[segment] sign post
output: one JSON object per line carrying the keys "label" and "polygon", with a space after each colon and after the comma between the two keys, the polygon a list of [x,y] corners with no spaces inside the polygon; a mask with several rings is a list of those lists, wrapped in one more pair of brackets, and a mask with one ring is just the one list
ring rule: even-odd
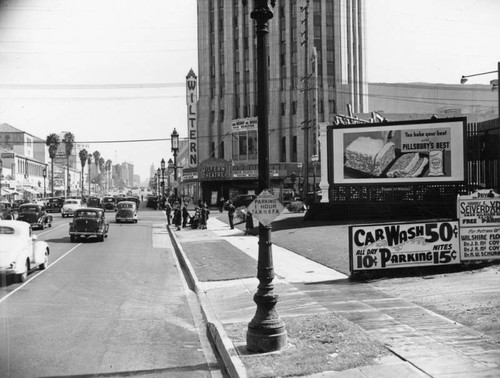
{"label": "sign post", "polygon": [[253,216],[259,220],[259,222],[265,226],[269,226],[274,219],[283,211],[284,207],[275,196],[271,194],[268,190],[265,190],[260,193],[252,203],[247,207],[248,211],[252,213]]}

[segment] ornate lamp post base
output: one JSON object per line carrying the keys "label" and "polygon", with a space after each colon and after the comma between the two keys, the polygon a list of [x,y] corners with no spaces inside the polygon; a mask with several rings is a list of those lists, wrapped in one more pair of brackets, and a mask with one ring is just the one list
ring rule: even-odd
{"label": "ornate lamp post base", "polygon": [[258,293],[254,295],[254,300],[257,305],[257,311],[254,317],[248,326],[247,335],[247,350],[254,352],[270,352],[283,349],[287,344],[287,332],[284,323],[275,310],[275,306],[278,301],[278,295],[267,295],[261,296]]}

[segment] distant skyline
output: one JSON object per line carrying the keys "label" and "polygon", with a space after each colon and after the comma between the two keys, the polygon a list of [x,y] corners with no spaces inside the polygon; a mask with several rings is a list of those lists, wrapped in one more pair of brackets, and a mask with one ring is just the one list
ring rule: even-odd
{"label": "distant skyline", "polygon": [[[0,123],[6,123],[43,139],[52,132],[71,131],[78,142],[90,144],[90,153],[98,149],[105,159],[111,159],[115,164],[125,161],[134,162],[136,172],[144,181],[149,175],[151,163],[158,167],[162,158],[167,161],[172,157],[169,138],[174,126],[183,138],[187,135],[185,77],[191,68],[198,75],[196,0],[149,0],[13,0],[0,2]],[[500,0],[366,0],[366,66],[368,82],[420,82],[458,84],[461,76],[496,70],[500,55],[500,47],[496,42],[500,29]],[[469,84],[487,84],[497,75],[476,76]],[[154,139],[159,141],[137,142],[145,139]]]}

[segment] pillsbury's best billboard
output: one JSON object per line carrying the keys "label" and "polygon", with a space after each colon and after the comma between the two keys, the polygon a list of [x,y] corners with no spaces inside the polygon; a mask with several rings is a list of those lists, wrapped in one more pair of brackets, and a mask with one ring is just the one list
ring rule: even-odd
{"label": "pillsbury's best billboard", "polygon": [[333,184],[378,184],[425,183],[440,182],[447,183],[465,181],[464,138],[466,122],[466,118],[454,118],[407,122],[395,122],[379,124],[351,125],[336,127],[332,130],[332,137],[333,155],[331,161]]}

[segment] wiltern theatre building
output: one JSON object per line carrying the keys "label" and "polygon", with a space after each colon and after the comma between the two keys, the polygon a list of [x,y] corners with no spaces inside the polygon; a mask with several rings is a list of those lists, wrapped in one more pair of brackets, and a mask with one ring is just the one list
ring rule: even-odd
{"label": "wiltern theatre building", "polygon": [[[313,177],[312,155],[319,155],[318,136],[319,124],[333,119],[335,114],[344,113],[349,105],[354,113],[367,112],[364,46],[364,0],[289,0],[277,1],[273,17],[269,23],[269,115],[270,173],[272,190],[281,200],[287,188],[298,189],[301,195],[313,190],[313,182],[320,182]],[[238,0],[198,0],[199,95],[197,113],[198,178],[203,198],[209,204],[222,197],[229,198],[236,194],[254,192],[257,188],[258,171],[257,114],[257,98],[256,43],[254,21],[249,17],[255,2]]]}

